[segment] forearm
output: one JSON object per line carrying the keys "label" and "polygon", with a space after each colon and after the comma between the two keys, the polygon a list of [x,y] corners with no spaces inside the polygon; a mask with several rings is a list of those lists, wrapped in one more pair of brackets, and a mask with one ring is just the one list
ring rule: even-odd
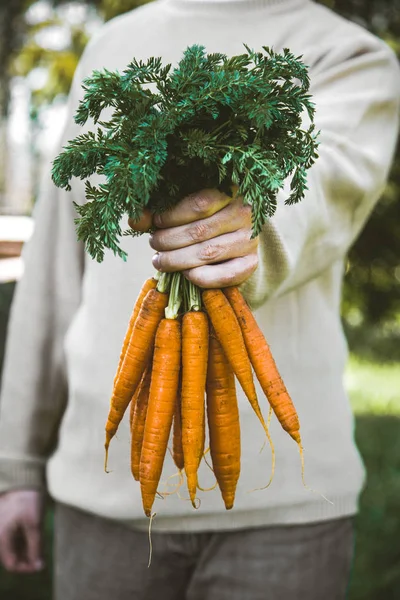
{"label": "forearm", "polygon": [[63,193],[55,192],[49,179],[42,189],[35,211],[35,229],[32,239],[24,249],[25,273],[16,290],[10,316],[2,381],[0,423],[0,491],[16,487],[41,487],[44,483],[44,470],[47,457],[51,454],[56,439],[58,426],[64,410],[67,390],[64,364],[63,343],[66,331],[79,303],[83,261],[83,249],[75,240],[73,205],[68,198],[60,197]]}
{"label": "forearm", "polygon": [[288,188],[280,192],[277,213],[264,228],[260,237],[258,269],[243,286],[243,291],[253,306],[259,306],[270,298],[278,296],[313,279],[335,262],[343,259],[360,232],[385,187],[396,144],[399,124],[400,76],[394,57],[385,47],[379,47],[373,51],[362,53],[314,78],[314,96],[317,109],[317,127],[321,130],[319,158],[308,174],[308,190],[302,202],[294,206],[286,207],[284,202],[289,193]]}

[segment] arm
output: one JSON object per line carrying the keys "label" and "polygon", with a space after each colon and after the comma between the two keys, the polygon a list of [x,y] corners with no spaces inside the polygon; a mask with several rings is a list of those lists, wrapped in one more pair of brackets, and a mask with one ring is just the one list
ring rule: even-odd
{"label": "arm", "polygon": [[269,298],[280,295],[316,277],[337,260],[342,260],[359,234],[385,187],[395,148],[399,129],[400,73],[396,57],[381,41],[369,35],[369,46],[361,46],[352,40],[346,45],[339,46],[329,53],[311,73],[311,93],[316,106],[316,126],[321,132],[318,160],[308,174],[308,190],[302,202],[288,208],[282,203],[289,193],[284,189],[280,194],[277,213],[265,227],[260,237],[258,272],[244,285],[244,290],[253,305],[259,306]]}
{"label": "arm", "polygon": [[72,207],[70,199],[59,197],[48,179],[42,190],[35,212],[35,230],[33,238],[24,250],[25,273],[16,290],[10,318],[0,401],[0,561],[5,568],[16,573],[32,573],[43,568],[41,532],[43,505],[41,492],[45,485],[45,465],[56,439],[58,425],[63,413],[66,396],[66,385],[64,369],[63,342],[65,332],[79,302],[83,262],[82,248],[76,243]]}
{"label": "arm", "polygon": [[308,174],[308,191],[300,204],[289,207],[283,205],[289,190],[283,190],[279,193],[277,214],[267,223],[259,237],[259,244],[249,243],[251,224],[249,211],[236,201],[228,205],[229,199],[213,191],[203,191],[185,199],[172,210],[155,219],[155,226],[162,228],[152,236],[151,246],[160,253],[154,258],[154,266],[161,270],[171,271],[184,269],[186,276],[199,286],[208,287],[242,284],[242,290],[253,307],[259,306],[272,297],[277,296],[316,277],[333,263],[343,258],[358,235],[384,188],[393,156],[399,124],[400,82],[399,68],[394,54],[378,39],[368,35],[365,44],[351,39],[347,45],[339,44],[324,56],[311,72],[312,94],[317,109],[316,126],[321,130],[319,158]]}
{"label": "arm", "polygon": [[[35,230],[31,240],[24,249],[25,273],[16,290],[10,316],[0,399],[0,492],[18,488],[42,488],[44,484],[44,472],[46,460],[53,448],[66,397],[66,385],[64,368],[63,341],[67,329],[80,300],[80,291],[83,268],[83,249],[76,241],[73,206],[70,197],[64,192],[57,191],[51,180],[48,168],[34,212]],[[70,108],[76,103],[74,91],[71,96]],[[69,137],[72,133],[70,129],[64,136]]]}

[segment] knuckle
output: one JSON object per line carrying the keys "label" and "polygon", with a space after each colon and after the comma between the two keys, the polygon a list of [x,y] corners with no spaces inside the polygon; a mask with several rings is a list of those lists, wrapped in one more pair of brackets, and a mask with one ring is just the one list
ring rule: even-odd
{"label": "knuckle", "polygon": [[223,249],[220,245],[215,243],[206,244],[200,248],[198,255],[201,261],[214,261],[219,259],[223,253]]}
{"label": "knuckle", "polygon": [[198,193],[197,194],[193,194],[190,198],[192,208],[195,213],[201,215],[201,216],[206,215],[210,207],[210,199],[206,194]]}
{"label": "knuckle", "polygon": [[237,239],[241,244],[243,249],[246,254],[257,252],[258,244],[258,237],[254,238],[252,236],[252,227],[242,227],[237,233],[238,237]]}
{"label": "knuckle", "polygon": [[205,223],[200,222],[193,224],[188,230],[188,234],[191,240],[195,242],[201,241],[207,238],[209,232],[209,228]]}

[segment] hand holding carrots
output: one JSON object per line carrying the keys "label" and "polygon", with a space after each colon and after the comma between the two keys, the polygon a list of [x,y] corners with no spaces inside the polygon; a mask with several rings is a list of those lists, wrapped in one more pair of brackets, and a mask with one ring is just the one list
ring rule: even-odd
{"label": "hand holding carrots", "polygon": [[[282,426],[298,444],[302,456],[302,450],[297,413],[279,373],[267,343],[237,286],[249,277],[258,265],[258,239],[252,239],[251,208],[243,204],[243,198],[236,195],[237,188],[233,187],[233,198],[215,189],[204,189],[188,196],[170,210],[154,215],[146,210],[139,222],[129,221],[131,228],[140,231],[151,231],[150,244],[156,252],[152,262],[160,276],[146,281],[135,305],[124,341],[116,376],[106,428],[106,461],[110,442],[126,409],[131,401],[131,465],[133,476],[140,481],[145,515],[151,516],[171,432],[173,441],[173,457],[181,476],[185,471],[190,501],[196,508],[197,473],[204,451],[206,432],[205,414],[208,418],[209,444],[214,473],[227,509],[233,508],[236,487],[240,473],[240,427],[235,385],[235,377],[242,387],[270,442],[272,454],[272,480],[275,462],[273,444],[257,396],[253,378],[254,373]],[[154,312],[153,325],[139,326],[140,321],[148,320],[150,312]],[[159,299],[160,308],[154,313],[155,301],[152,296]],[[173,343],[174,330],[179,341]],[[139,383],[147,378],[147,386]]]}
{"label": "hand holding carrots", "polygon": [[149,229],[152,223],[157,229],[150,237],[150,245],[157,252],[153,258],[153,267],[162,272],[182,272],[188,280],[202,288],[216,288],[241,284],[257,269],[258,259],[257,251],[258,239],[251,239],[252,226],[250,206],[244,206],[241,198],[236,196],[232,198],[216,189],[205,189],[186,197],[172,209],[156,216],[152,220],[150,213],[146,211],[139,223],[129,222],[131,227],[138,230]]}

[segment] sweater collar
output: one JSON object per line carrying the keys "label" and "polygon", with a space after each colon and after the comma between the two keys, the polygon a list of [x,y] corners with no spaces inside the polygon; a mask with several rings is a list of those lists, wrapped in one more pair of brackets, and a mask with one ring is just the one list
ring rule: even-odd
{"label": "sweater collar", "polygon": [[164,3],[173,9],[184,12],[221,13],[233,12],[237,14],[256,10],[275,9],[280,11],[289,10],[293,7],[309,4],[310,0],[164,0]]}

